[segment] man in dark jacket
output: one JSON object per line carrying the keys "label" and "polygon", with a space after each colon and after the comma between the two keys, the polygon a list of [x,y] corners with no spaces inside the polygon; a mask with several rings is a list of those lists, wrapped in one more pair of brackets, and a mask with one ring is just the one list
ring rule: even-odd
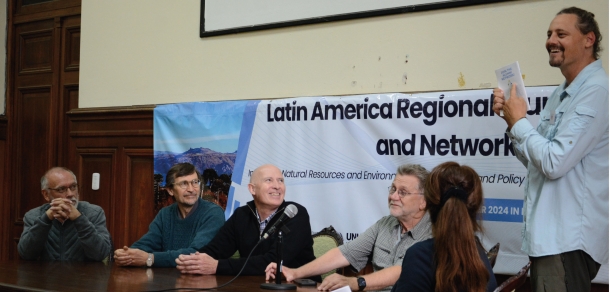
{"label": "man in dark jacket", "polygon": [[[287,221],[286,227],[291,231],[283,234],[283,251],[282,256],[284,264],[297,267],[305,264],[315,259],[308,212],[304,207],[297,203],[284,201],[285,191],[284,177],[279,169],[272,165],[264,165],[257,168],[252,174],[248,188],[254,199],[243,206],[236,209],[211,242],[204,247],[197,253],[189,255],[180,255],[176,261],[177,267],[182,273],[199,274],[235,275],[242,269],[250,252],[253,252],[242,273],[244,275],[264,275],[266,266],[277,259],[276,247],[278,238],[274,235],[262,241],[254,248],[261,238],[274,224],[281,216],[287,206],[293,204],[298,210],[297,215]],[[237,250],[241,258],[230,258]]]}

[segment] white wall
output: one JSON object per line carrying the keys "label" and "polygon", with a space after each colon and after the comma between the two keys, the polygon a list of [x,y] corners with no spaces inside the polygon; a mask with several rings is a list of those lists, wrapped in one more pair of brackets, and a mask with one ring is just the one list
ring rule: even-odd
{"label": "white wall", "polygon": [[518,60],[525,78],[526,86],[555,85],[564,80],[559,70],[548,66],[548,57],[544,46],[548,24],[561,8],[575,5],[594,12],[604,37],[602,59],[608,72],[608,0],[587,1],[545,0],[516,1],[319,24],[205,38],[199,38],[200,0],[130,0],[82,0],[82,20],[79,107],[123,106],[180,102],[270,98],[391,92],[413,92],[489,88],[497,86],[493,70]]}

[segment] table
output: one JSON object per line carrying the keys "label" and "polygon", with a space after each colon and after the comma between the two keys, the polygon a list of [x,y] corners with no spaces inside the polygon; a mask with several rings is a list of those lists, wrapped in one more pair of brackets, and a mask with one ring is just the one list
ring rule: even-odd
{"label": "table", "polygon": [[[0,291],[155,291],[167,289],[186,288],[206,288],[218,286],[231,280],[234,276],[222,276],[210,275],[206,276],[188,275],[182,275],[176,268],[158,268],[120,267],[113,263],[107,265],[100,262],[44,262],[16,260],[0,262]],[[265,282],[263,276],[240,276],[235,281],[224,287],[213,291],[274,291],[261,289],[260,284]],[[318,291],[315,287],[297,287],[297,291],[308,292]],[[192,291],[187,289],[178,289],[173,291]]]}

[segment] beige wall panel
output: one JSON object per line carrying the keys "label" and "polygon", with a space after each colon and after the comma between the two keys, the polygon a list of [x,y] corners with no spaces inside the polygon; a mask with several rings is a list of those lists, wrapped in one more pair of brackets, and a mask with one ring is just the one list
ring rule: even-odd
{"label": "beige wall panel", "polygon": [[[414,92],[490,88],[497,86],[493,70],[518,60],[527,86],[558,85],[563,79],[558,69],[549,67],[545,44],[547,28],[555,13],[565,7],[576,5],[594,12],[602,30],[604,48],[608,47],[608,0],[583,1],[549,0],[513,1],[506,2],[294,27],[205,38],[199,38],[200,0],[164,1],[82,0],[81,68],[80,73],[80,107],[120,106],[198,101],[205,101],[397,92]],[[604,50],[601,56],[608,70],[608,52]]]}

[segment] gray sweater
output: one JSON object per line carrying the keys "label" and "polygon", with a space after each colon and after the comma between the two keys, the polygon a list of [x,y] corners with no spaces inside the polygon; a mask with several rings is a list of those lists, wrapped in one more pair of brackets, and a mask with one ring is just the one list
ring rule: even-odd
{"label": "gray sweater", "polygon": [[112,253],[112,249],[110,235],[106,227],[106,218],[102,208],[84,201],[79,201],[77,208],[81,214],[75,221],[67,220],[63,224],[56,220],[50,220],[45,212],[50,208],[50,204],[46,204],[28,211],[24,217],[24,229],[18,244],[18,251],[21,258],[28,260],[63,261],[101,261]]}

